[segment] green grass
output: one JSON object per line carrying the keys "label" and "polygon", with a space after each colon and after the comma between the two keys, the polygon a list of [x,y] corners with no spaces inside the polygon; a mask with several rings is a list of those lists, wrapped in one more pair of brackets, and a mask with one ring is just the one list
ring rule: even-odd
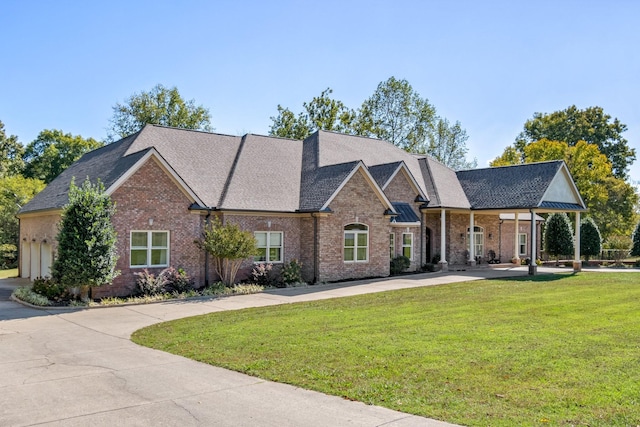
{"label": "green grass", "polygon": [[19,269],[15,268],[14,269],[0,270],[0,279],[9,278],[13,278],[18,276],[18,270]]}
{"label": "green grass", "polygon": [[255,376],[423,416],[471,426],[530,426],[547,425],[634,426],[640,424],[640,273],[580,273],[576,275],[539,276],[509,280],[479,281],[372,294],[354,297],[211,314],[155,325],[134,333],[134,342]]}

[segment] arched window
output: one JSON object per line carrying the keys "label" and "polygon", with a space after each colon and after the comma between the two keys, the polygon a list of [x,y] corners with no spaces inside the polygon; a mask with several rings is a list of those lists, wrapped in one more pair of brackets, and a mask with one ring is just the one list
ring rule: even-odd
{"label": "arched window", "polygon": [[[483,256],[484,248],[484,228],[479,226],[474,226],[474,256]],[[467,228],[467,249],[470,250],[469,245],[470,239],[469,232],[469,228]]]}
{"label": "arched window", "polygon": [[344,228],[344,262],[368,262],[368,226],[358,223],[346,225]]}

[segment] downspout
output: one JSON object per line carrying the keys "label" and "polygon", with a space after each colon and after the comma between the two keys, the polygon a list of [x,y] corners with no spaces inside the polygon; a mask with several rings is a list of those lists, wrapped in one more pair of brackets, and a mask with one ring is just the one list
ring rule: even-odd
{"label": "downspout", "polygon": [[501,260],[501,231],[504,220],[500,219],[499,222],[499,251],[498,258],[499,262],[503,262]]}
{"label": "downspout", "polygon": [[315,285],[318,281],[319,272],[318,245],[318,217],[314,214],[312,214],[313,220],[313,255],[314,273],[313,282]]}
{"label": "downspout", "polygon": [[[209,285],[209,255],[207,251],[206,250],[204,251],[205,255],[204,265],[205,275],[204,285],[206,289]],[[207,214],[205,218],[205,229],[209,226],[210,222],[211,209],[209,207],[207,210]]]}
{"label": "downspout", "polygon": [[424,217],[424,214],[421,210],[420,213],[420,264],[417,269],[422,269],[423,265],[425,265],[428,261],[425,260],[425,252],[424,248],[425,246],[424,242],[425,236]]}

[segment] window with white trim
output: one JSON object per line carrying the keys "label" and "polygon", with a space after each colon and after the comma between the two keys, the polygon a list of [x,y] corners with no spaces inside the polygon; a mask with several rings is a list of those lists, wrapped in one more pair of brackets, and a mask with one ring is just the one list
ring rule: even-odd
{"label": "window with white trim", "polygon": [[413,233],[403,233],[402,236],[402,253],[403,255],[411,260],[413,260]]}
{"label": "window with white trim", "polygon": [[[483,256],[484,248],[484,228],[479,226],[474,226],[474,256]],[[469,238],[469,228],[467,228],[467,247],[470,251],[469,243],[470,239]]]}
{"label": "window with white trim", "polygon": [[395,256],[395,233],[390,233],[390,259],[393,259]]}
{"label": "window with white trim", "polygon": [[368,226],[361,224],[350,224],[344,227],[344,262],[368,262]]}
{"label": "window with white trim", "polygon": [[527,251],[527,234],[525,233],[519,233],[518,237],[519,245],[519,255],[526,255]]}
{"label": "window with white trim", "polygon": [[150,267],[165,267],[169,266],[169,231],[131,231],[130,238],[130,266],[135,268]]}
{"label": "window with white trim", "polygon": [[283,263],[283,232],[272,232],[268,231],[266,232],[254,232],[254,236],[257,242],[258,253],[254,258],[254,263],[261,263],[265,262],[270,263]]}

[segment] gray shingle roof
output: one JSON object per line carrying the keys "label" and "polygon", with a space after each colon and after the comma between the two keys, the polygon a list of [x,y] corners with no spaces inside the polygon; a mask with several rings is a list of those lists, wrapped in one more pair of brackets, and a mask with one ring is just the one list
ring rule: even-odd
{"label": "gray shingle roof", "polygon": [[446,208],[469,209],[471,205],[464,190],[459,181],[456,172],[439,162],[426,156],[420,159],[422,172],[429,197],[429,201],[425,206],[431,208]]}
{"label": "gray shingle roof", "polygon": [[[61,208],[68,202],[67,193],[72,176],[81,182],[87,175],[94,181],[99,178],[108,188],[127,172],[153,147],[178,177],[206,207],[233,210],[288,212],[320,210],[362,161],[378,186],[382,187],[403,163],[429,201],[425,206],[461,209],[496,209],[531,208],[543,203],[543,195],[563,163],[559,161],[500,168],[481,169],[457,172],[428,157],[409,154],[385,141],[324,131],[318,131],[303,141],[253,135],[241,137],[148,125],[138,133],[86,154],[54,180],[19,212],[22,213]],[[544,202],[547,209],[576,209],[576,203],[565,203],[560,199]]]}
{"label": "gray shingle roof", "polygon": [[19,213],[33,212],[42,210],[63,208],[68,202],[68,192],[71,180],[75,177],[76,185],[80,185],[88,176],[94,184],[99,178],[107,189],[119,178],[124,174],[145,154],[147,150],[140,151],[127,155],[127,151],[137,138],[138,132],[117,142],[100,148],[87,153],[58,176],[21,209]]}
{"label": "gray shingle roof", "polygon": [[421,177],[422,172],[419,163],[419,158],[401,149],[386,141],[376,139],[324,131],[319,131],[315,134],[317,143],[317,167],[353,161],[361,161],[369,168],[378,165],[384,165],[403,161],[424,193],[428,196],[423,179]]}
{"label": "gray shingle roof", "polygon": [[497,209],[501,208],[522,209],[527,209],[539,206],[547,189],[563,164],[562,160],[549,162],[534,163],[511,166],[461,171],[457,172],[457,176],[470,202],[473,209]]}
{"label": "gray shingle roof", "polygon": [[378,185],[382,188],[387,182],[402,163],[398,161],[399,162],[394,162],[385,164],[375,165],[368,167],[370,173]]}
{"label": "gray shingle roof", "polygon": [[220,201],[217,207],[223,209],[257,210],[276,211],[296,211],[300,205],[300,198],[302,155],[302,141],[253,135],[246,135],[242,141],[233,169],[228,180],[224,199]]}

